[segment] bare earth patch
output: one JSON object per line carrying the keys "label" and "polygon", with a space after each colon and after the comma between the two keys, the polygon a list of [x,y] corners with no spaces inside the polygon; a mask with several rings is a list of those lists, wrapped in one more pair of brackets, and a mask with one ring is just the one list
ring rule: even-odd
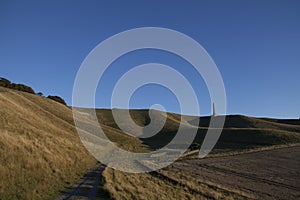
{"label": "bare earth patch", "polygon": [[186,179],[192,182],[199,181],[222,188],[239,193],[247,194],[249,197],[261,199],[299,199],[300,195],[300,173],[299,169],[300,163],[300,146],[292,147],[266,151],[252,153],[240,155],[217,158],[186,160],[178,161],[168,168],[164,173],[171,177],[181,176],[182,180]]}

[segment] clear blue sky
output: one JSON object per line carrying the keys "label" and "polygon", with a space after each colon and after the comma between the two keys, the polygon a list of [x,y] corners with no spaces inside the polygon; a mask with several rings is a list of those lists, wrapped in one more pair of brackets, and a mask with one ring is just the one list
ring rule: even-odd
{"label": "clear blue sky", "polygon": [[[227,94],[227,106],[228,114],[237,113],[253,116],[262,116],[286,118],[300,118],[300,1],[283,0],[279,1],[258,0],[248,1],[244,0],[232,1],[75,1],[22,1],[0,0],[0,77],[6,77],[12,81],[29,85],[37,92],[42,91],[45,95],[52,94],[61,96],[71,105],[73,83],[76,73],[85,57],[98,43],[115,34],[132,28],[152,26],[170,28],[184,33],[198,41],[205,48],[215,61],[223,77]],[[110,92],[116,80],[131,67],[148,62],[156,62],[170,65],[189,78],[199,97],[201,114],[206,116],[212,112],[207,90],[201,78],[195,76],[191,66],[183,60],[171,54],[153,50],[134,52],[117,60],[100,82],[97,97],[97,107],[110,107]],[[131,107],[138,108],[147,107],[154,103],[162,103],[168,111],[178,112],[178,105],[173,95],[164,88],[152,85],[139,89],[132,98]]]}

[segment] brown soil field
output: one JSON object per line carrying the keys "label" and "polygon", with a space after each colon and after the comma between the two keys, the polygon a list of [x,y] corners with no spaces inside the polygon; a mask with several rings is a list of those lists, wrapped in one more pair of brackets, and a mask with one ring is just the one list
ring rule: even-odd
{"label": "brown soil field", "polygon": [[215,158],[184,160],[176,162],[166,170],[160,172],[168,177],[175,177],[180,175],[181,179],[194,180],[219,186],[230,191],[235,191],[244,194],[250,198],[259,199],[300,199],[300,173],[299,169],[300,163],[300,146],[250,153],[239,155]]}

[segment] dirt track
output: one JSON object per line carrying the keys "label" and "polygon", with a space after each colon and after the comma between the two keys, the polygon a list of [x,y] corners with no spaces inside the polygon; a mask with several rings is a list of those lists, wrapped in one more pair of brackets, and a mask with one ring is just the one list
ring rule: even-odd
{"label": "dirt track", "polygon": [[178,172],[188,178],[196,179],[215,184],[233,191],[239,191],[259,199],[300,199],[300,146],[296,147],[293,147],[247,154],[218,158],[214,158],[190,160],[185,160],[174,163],[172,170]]}
{"label": "dirt track", "polygon": [[105,193],[102,192],[100,181],[102,174],[103,170],[105,169],[105,165],[98,164],[97,166],[85,175],[79,183],[75,185],[67,191],[62,191],[63,195],[58,198],[57,200],[79,200],[96,199],[106,199]]}

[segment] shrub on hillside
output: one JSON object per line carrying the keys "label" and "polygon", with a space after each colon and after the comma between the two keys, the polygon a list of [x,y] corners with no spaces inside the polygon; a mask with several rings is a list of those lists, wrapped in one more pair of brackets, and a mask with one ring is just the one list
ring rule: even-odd
{"label": "shrub on hillside", "polygon": [[38,92],[37,94],[36,92],[36,95],[41,96],[43,96],[43,93],[42,92]]}
{"label": "shrub on hillside", "polygon": [[34,90],[30,87],[23,84],[18,84],[12,83],[8,80],[4,78],[0,78],[0,86],[16,90],[26,92],[33,94],[35,94]]}
{"label": "shrub on hillside", "polygon": [[18,84],[12,83],[11,86],[12,84],[12,89],[14,89],[20,91],[27,92],[33,94],[35,94],[34,90],[30,87],[23,84]]}
{"label": "shrub on hillside", "polygon": [[55,101],[60,103],[64,105],[67,105],[65,101],[63,101],[65,100],[58,96],[52,96],[50,95],[46,98],[48,98]]}
{"label": "shrub on hillside", "polygon": [[10,87],[11,86],[11,82],[8,80],[4,78],[0,78],[0,86],[5,87]]}

